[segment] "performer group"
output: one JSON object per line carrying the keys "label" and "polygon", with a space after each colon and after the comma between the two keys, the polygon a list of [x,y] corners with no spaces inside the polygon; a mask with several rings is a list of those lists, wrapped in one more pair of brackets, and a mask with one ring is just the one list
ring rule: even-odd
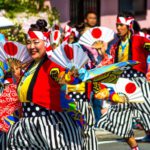
{"label": "performer group", "polygon": [[[70,23],[62,27],[59,25],[54,25],[51,29],[47,28],[48,24],[44,19],[38,19],[35,24],[31,24],[26,36],[26,45],[16,42],[4,39],[0,41],[0,149],[3,150],[92,150],[98,150],[98,144],[95,132],[95,129],[104,129],[125,139],[131,150],[139,150],[138,144],[135,139],[133,123],[137,122],[144,131],[146,135],[145,139],[150,138],[150,54],[150,35],[137,29],[137,23],[132,14],[126,12],[118,14],[116,18],[116,33],[111,29],[97,25],[97,15],[91,11],[85,15],[84,24],[81,26],[76,26]],[[104,104],[109,106],[106,111]],[[101,110],[105,110],[101,115]]]}

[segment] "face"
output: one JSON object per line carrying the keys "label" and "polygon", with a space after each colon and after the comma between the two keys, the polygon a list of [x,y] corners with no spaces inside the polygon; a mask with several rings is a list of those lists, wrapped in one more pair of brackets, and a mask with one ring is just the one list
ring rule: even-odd
{"label": "face", "polygon": [[46,52],[45,43],[43,40],[39,39],[30,39],[26,41],[27,48],[29,53],[34,60],[39,60],[44,56]]}
{"label": "face", "polygon": [[69,37],[68,43],[71,43],[75,42],[75,34],[76,33],[72,32]]}
{"label": "face", "polygon": [[127,26],[127,25],[122,24],[118,23],[117,22],[116,26],[118,34],[120,37],[126,36],[128,34],[129,30]]}
{"label": "face", "polygon": [[89,13],[87,17],[84,21],[88,26],[92,27],[96,26],[97,22],[97,17],[94,13],[90,13],[90,15]]}
{"label": "face", "polygon": [[12,73],[13,75],[16,80],[20,79],[21,73],[21,65],[14,65],[11,67]]}

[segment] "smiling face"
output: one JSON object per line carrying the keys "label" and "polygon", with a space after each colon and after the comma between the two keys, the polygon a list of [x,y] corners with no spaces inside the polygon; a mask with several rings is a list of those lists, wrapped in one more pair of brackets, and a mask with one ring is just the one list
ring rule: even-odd
{"label": "smiling face", "polygon": [[45,42],[43,40],[39,39],[28,39],[26,42],[27,48],[29,53],[34,60],[40,60],[46,53]]}

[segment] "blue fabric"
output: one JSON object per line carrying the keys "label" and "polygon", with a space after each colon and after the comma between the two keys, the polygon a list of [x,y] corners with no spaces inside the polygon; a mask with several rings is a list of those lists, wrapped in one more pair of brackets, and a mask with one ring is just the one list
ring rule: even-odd
{"label": "blue fabric", "polygon": [[3,85],[4,79],[4,73],[2,69],[0,67],[0,83],[2,83]]}
{"label": "blue fabric", "polygon": [[102,114],[101,113],[102,105],[103,101],[97,99],[93,99],[93,109],[95,117],[96,122],[95,125],[96,126],[101,117]]}
{"label": "blue fabric", "polygon": [[0,42],[5,42],[5,38],[3,34],[0,33]]}

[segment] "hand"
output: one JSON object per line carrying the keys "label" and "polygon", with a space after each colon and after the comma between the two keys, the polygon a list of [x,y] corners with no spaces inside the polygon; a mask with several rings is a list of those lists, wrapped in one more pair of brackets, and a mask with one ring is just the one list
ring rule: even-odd
{"label": "hand", "polygon": [[105,89],[102,89],[97,93],[93,96],[97,99],[102,99],[100,100],[107,99],[109,96],[109,90],[107,88],[103,88]]}
{"label": "hand", "polygon": [[149,83],[150,81],[150,72],[146,73],[146,78]]}
{"label": "hand", "polygon": [[67,84],[73,81],[75,81],[73,80],[79,76],[77,68],[76,70],[75,67],[71,67],[73,68],[66,73],[65,71],[60,72],[58,76],[58,80],[59,84]]}
{"label": "hand", "polygon": [[102,41],[96,41],[92,44],[92,48],[97,49],[101,49],[104,45]]}
{"label": "hand", "polygon": [[112,101],[116,103],[124,103],[128,102],[127,97],[125,95],[121,94],[119,94],[115,93],[112,97]]}
{"label": "hand", "polygon": [[105,43],[101,41],[97,41],[93,43],[92,48],[97,49],[98,53],[102,56],[104,56],[105,53],[107,48],[107,43]]}
{"label": "hand", "polygon": [[71,76],[75,77],[75,78],[79,76],[78,70],[74,67],[71,67],[73,68],[69,71]]}
{"label": "hand", "polygon": [[61,84],[66,84],[65,79],[65,71],[63,71],[59,73],[58,78],[58,83]]}

